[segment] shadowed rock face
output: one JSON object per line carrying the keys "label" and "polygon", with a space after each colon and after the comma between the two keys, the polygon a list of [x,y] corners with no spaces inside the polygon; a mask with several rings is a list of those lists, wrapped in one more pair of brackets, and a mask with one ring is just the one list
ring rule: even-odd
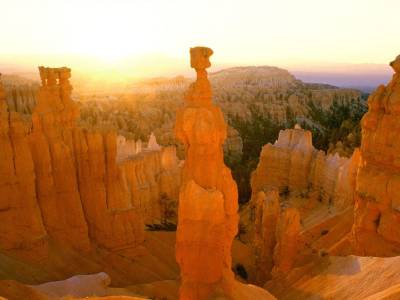
{"label": "shadowed rock face", "polygon": [[[177,137],[185,146],[186,154],[179,200],[178,223],[176,243],[176,258],[181,270],[181,278],[180,299],[184,300],[191,299],[213,299],[218,296],[233,299],[247,299],[252,296],[250,291],[244,295],[239,291],[243,288],[235,282],[233,273],[231,269],[231,245],[238,228],[238,200],[237,187],[232,178],[230,170],[224,165],[222,145],[226,137],[226,126],[221,110],[211,103],[211,88],[205,68],[210,66],[208,58],[212,53],[212,49],[200,47],[191,48],[191,66],[197,71],[197,80],[190,87],[185,97],[186,103],[184,107],[178,110],[175,131]],[[269,294],[261,290],[260,299],[269,299]]]}
{"label": "shadowed rock face", "polygon": [[400,186],[400,161],[399,157],[400,147],[398,135],[400,127],[400,58],[398,57],[390,64],[395,72],[392,79],[387,86],[380,85],[367,101],[369,109],[362,120],[361,162],[356,181],[354,222],[353,231],[353,241],[358,254],[380,256],[393,255],[400,252],[400,230],[398,225],[400,220],[399,190]]}
{"label": "shadowed rock face", "polygon": [[277,224],[276,233],[276,238],[277,242],[276,246],[274,250],[274,266],[273,273],[281,273],[286,274],[292,269],[297,253],[299,249],[299,238],[301,229],[300,218],[300,214],[296,208],[290,207],[285,210],[280,217]]}
{"label": "shadowed rock face", "polygon": [[274,265],[273,256],[277,241],[278,234],[276,234],[278,221],[280,217],[280,208],[279,193],[277,189],[272,189],[267,192],[259,191],[253,200],[253,204],[255,208],[254,221],[254,236],[252,240],[256,255],[256,262],[257,266],[256,273],[256,284],[263,284],[269,276]]}
{"label": "shadowed rock face", "polygon": [[39,256],[43,256],[47,250],[46,232],[41,215],[40,209],[36,197],[35,175],[33,159],[26,136],[27,129],[17,113],[13,112],[8,112],[5,94],[0,78],[0,196],[0,218],[1,222],[0,231],[0,248],[5,249],[35,249]]}

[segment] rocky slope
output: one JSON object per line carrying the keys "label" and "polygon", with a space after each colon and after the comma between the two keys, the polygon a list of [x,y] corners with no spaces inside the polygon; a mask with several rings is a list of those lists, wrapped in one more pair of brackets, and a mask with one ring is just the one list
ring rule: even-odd
{"label": "rocky slope", "polygon": [[240,67],[225,69],[210,75],[210,79],[215,91],[215,100],[221,107],[225,114],[237,114],[246,117],[249,111],[248,107],[253,104],[261,111],[269,114],[276,120],[285,120],[288,108],[298,117],[304,116],[306,103],[311,100],[323,107],[328,107],[334,99],[349,100],[360,97],[360,92],[349,89],[340,89],[332,86],[304,83],[296,78],[286,70],[274,67],[264,66],[258,67]]}
{"label": "rocky slope", "polygon": [[279,299],[285,300],[294,299],[344,299],[367,300],[394,300],[399,298],[400,294],[400,279],[398,271],[400,257],[385,258],[371,257],[359,257],[355,256],[337,257],[331,256],[318,259],[314,262],[299,268],[294,269],[290,272],[281,277],[277,277],[267,283],[265,287],[270,291]]}

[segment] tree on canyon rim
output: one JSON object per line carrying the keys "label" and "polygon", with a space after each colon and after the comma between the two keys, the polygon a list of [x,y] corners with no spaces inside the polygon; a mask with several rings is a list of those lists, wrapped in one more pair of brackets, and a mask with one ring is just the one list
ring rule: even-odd
{"label": "tree on canyon rim", "polygon": [[330,152],[335,149],[336,145],[340,142],[342,147],[348,151],[346,151],[350,156],[354,149],[360,145],[361,139],[361,130],[360,123],[362,116],[367,112],[367,106],[365,101],[361,98],[357,98],[349,101],[334,99],[332,103],[328,109],[324,109],[322,106],[310,101],[308,102],[306,107],[307,111],[307,118],[310,122],[304,122],[303,128],[310,130],[312,133],[314,147],[318,149]]}
{"label": "tree on canyon rim", "polygon": [[243,155],[240,159],[228,157],[225,158],[226,163],[232,170],[233,176],[238,185],[239,195],[239,202],[244,203],[248,201],[251,194],[250,179],[251,173],[257,166],[261,149],[264,145],[277,139],[280,130],[286,128],[286,124],[274,120],[268,113],[263,113],[256,105],[249,105],[249,117],[243,118],[237,114],[235,115],[232,114],[228,115],[228,124],[238,131],[243,143]]}

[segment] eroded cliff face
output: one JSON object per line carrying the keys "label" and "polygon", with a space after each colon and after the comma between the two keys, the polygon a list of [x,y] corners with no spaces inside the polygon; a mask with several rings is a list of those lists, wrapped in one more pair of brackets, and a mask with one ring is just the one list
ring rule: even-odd
{"label": "eroded cliff face", "polygon": [[17,113],[8,111],[4,90],[1,84],[1,77],[0,80],[0,196],[0,218],[1,222],[0,231],[0,247],[7,250],[16,249],[26,250],[33,249],[41,256],[45,254],[47,248],[46,233],[38,203],[36,197],[35,174],[33,161],[26,137],[27,129]]}
{"label": "eroded cliff face", "polygon": [[274,264],[273,273],[281,273],[286,274],[293,268],[296,258],[297,253],[300,249],[300,234],[301,228],[299,211],[293,207],[289,207],[280,215],[276,227],[276,239],[277,243],[274,249]]}
{"label": "eroded cliff face", "polygon": [[333,155],[327,155],[322,151],[316,150],[312,145],[312,140],[311,131],[303,130],[297,124],[294,129],[290,129],[282,130],[279,134],[278,140],[273,144],[268,144],[263,147],[260,156],[260,161],[251,178],[252,194],[252,198],[260,191],[272,188],[278,188],[281,193],[303,194],[313,192],[317,192],[322,201],[332,204],[338,209],[344,209],[352,205],[353,201],[353,189],[352,185],[355,179],[359,158],[359,152],[356,150],[351,158],[345,158],[341,157],[337,154]]}
{"label": "eroded cliff face", "polygon": [[4,225],[0,229],[0,249],[31,252],[31,258],[39,253],[45,256],[48,240],[82,251],[90,251],[92,243],[108,249],[119,249],[127,247],[134,247],[142,243],[144,236],[144,222],[160,222],[163,212],[161,196],[166,197],[171,201],[177,201],[180,181],[180,166],[173,147],[157,148],[154,136],[149,148],[135,147],[134,151],[124,143],[117,143],[117,135],[112,132],[84,130],[75,125],[80,113],[75,103],[71,100],[70,69],[66,68],[53,69],[41,67],[40,72],[42,83],[37,96],[37,104],[32,113],[32,127],[26,122],[21,121],[18,113],[8,111],[4,91],[0,85],[0,141],[2,154],[0,161],[0,217]]}
{"label": "eroded cliff face", "polygon": [[42,211],[43,221],[49,236],[59,243],[65,243],[82,250],[89,250],[90,246],[87,225],[85,221],[78,185],[77,171],[75,165],[73,139],[74,123],[79,111],[70,98],[72,87],[69,83],[70,69],[54,69],[40,67],[42,85],[39,90],[37,105],[32,115],[32,133],[28,136],[29,144],[34,163],[37,189],[37,199]]}
{"label": "eroded cliff face", "polygon": [[400,147],[398,140],[400,105],[400,56],[390,64],[395,72],[391,81],[387,86],[380,85],[367,101],[369,109],[362,120],[361,162],[356,179],[353,236],[353,243],[357,253],[363,255],[385,256],[398,254],[400,250],[400,231],[398,225],[400,221],[399,191],[400,187],[400,161],[399,157]]}
{"label": "eroded cliff face", "polygon": [[[211,87],[207,77],[206,69],[210,66],[209,57],[213,52],[208,48],[198,47],[190,49],[191,59],[191,66],[197,71],[197,80],[191,85],[185,98],[186,102],[185,106],[178,110],[175,131],[177,138],[185,145],[186,153],[186,158],[183,169],[182,183],[179,199],[178,224],[176,242],[176,258],[181,270],[180,300],[213,299],[217,297],[231,299],[250,299],[252,291],[244,292],[249,287],[236,283],[231,267],[231,245],[238,228],[238,199],[237,188],[230,171],[224,164],[222,145],[226,137],[226,125],[221,110],[211,102]],[[266,299],[270,297],[268,293],[261,290],[257,299]]]}
{"label": "eroded cliff face", "polygon": [[313,148],[311,132],[301,129],[297,124],[294,129],[287,129],[280,132],[278,140],[273,144],[268,144],[263,147],[260,157],[260,162],[251,177],[252,197],[247,208],[244,212],[243,222],[247,232],[247,237],[252,245],[256,255],[257,272],[256,281],[261,284],[273,276],[281,276],[288,273],[293,267],[308,260],[310,256],[315,255],[320,252],[344,253],[346,248],[350,248],[347,236],[351,230],[351,214],[354,203],[354,189],[356,176],[360,155],[357,149],[351,158],[345,158],[338,155],[328,155]]}
{"label": "eroded cliff face", "polygon": [[143,218],[146,224],[157,223],[161,221],[166,221],[170,218],[174,219],[176,215],[176,205],[179,194],[181,171],[180,163],[176,155],[176,147],[169,146],[155,150],[151,147],[144,150],[119,163],[124,175],[128,183],[128,191],[130,195],[130,201],[137,211]]}

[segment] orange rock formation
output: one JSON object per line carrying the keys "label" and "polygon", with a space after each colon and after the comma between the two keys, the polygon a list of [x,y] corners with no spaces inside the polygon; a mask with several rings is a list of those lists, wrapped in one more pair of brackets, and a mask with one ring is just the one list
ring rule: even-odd
{"label": "orange rock formation", "polygon": [[297,209],[292,207],[289,207],[281,214],[277,224],[276,233],[276,237],[277,243],[274,250],[274,266],[273,273],[283,273],[285,274],[291,270],[294,264],[297,252],[299,250],[301,226],[300,221],[300,215]]}
{"label": "orange rock formation", "polygon": [[363,116],[362,123],[361,162],[356,179],[354,223],[353,230],[353,240],[357,254],[379,256],[394,255],[400,253],[400,229],[398,225],[400,221],[400,200],[399,196],[400,182],[400,161],[399,157],[400,145],[397,139],[398,129],[400,125],[399,117],[400,113],[400,55],[390,64],[395,72],[391,81],[386,87],[382,85],[369,97],[368,102],[369,111]]}
{"label": "orange rock formation", "polygon": [[355,151],[351,159],[341,157],[337,155],[327,155],[322,151],[318,151],[313,147],[311,132],[300,128],[297,124],[294,129],[288,129],[280,131],[278,139],[274,144],[268,144],[263,147],[260,156],[260,161],[251,178],[252,194],[254,198],[259,191],[266,190],[270,188],[278,188],[280,192],[290,192],[295,194],[316,191],[324,202],[331,203],[338,209],[343,209],[352,205],[353,201],[353,189],[352,184],[355,179],[359,157],[359,152]]}
{"label": "orange rock formation", "polygon": [[16,112],[9,113],[7,107],[4,90],[2,86],[0,77],[0,196],[0,218],[1,222],[0,231],[0,248],[8,250],[17,249],[34,249],[40,256],[44,255],[47,247],[46,238],[46,231],[41,216],[41,212],[36,197],[36,192],[34,166],[31,154],[26,137],[26,128]]}
{"label": "orange rock formation", "polygon": [[[153,140],[152,148],[136,153],[128,153],[118,150],[117,137],[115,133],[84,130],[76,126],[76,121],[79,116],[79,109],[71,99],[72,86],[69,81],[71,70],[67,68],[50,68],[40,67],[41,86],[38,91],[37,104],[32,113],[32,128],[21,120],[18,113],[8,111],[4,91],[0,84],[0,178],[0,216],[2,223],[0,230],[0,249],[23,251],[33,257],[45,256],[49,239],[60,245],[66,245],[82,251],[89,251],[93,243],[108,249],[116,249],[136,246],[143,242],[144,227],[143,220],[150,223],[160,221],[162,210],[160,199],[164,194],[171,200],[178,198],[180,167],[173,147],[163,148],[156,147]],[[125,156],[119,158],[121,151]]]}
{"label": "orange rock formation", "polygon": [[279,194],[277,189],[272,189],[267,192],[259,191],[255,199],[256,203],[254,203],[255,207],[255,215],[254,226],[255,230],[253,243],[255,251],[257,268],[256,281],[259,284],[263,284],[269,276],[274,264],[273,260],[274,250],[276,243],[276,235],[277,225],[280,214]]}
{"label": "orange rock formation", "polygon": [[[264,146],[260,155],[260,161],[251,178],[252,196],[248,209],[243,214],[248,214],[249,218],[246,225],[247,232],[256,254],[256,282],[261,283],[280,273],[288,273],[297,263],[301,264],[319,251],[328,249],[336,253],[350,252],[349,247],[348,235],[351,230],[351,214],[354,202],[353,198],[356,175],[361,152],[356,150],[351,158],[345,158],[338,155],[327,155],[322,151],[316,150],[312,145],[311,132],[301,129],[297,124],[294,129],[287,129],[280,132],[278,140],[273,144],[268,144]],[[321,231],[328,232],[332,227],[332,234],[322,238]]]}
{"label": "orange rock formation", "polygon": [[207,299],[214,295],[220,287],[224,295],[231,295],[231,283],[234,279],[234,275],[231,269],[231,247],[232,241],[237,232],[238,216],[237,188],[229,169],[224,165],[222,145],[226,137],[226,126],[221,110],[212,104],[211,99],[212,93],[206,70],[210,66],[209,57],[213,53],[211,49],[198,47],[190,49],[191,59],[191,65],[197,72],[197,81],[191,85],[185,99],[187,105],[178,111],[175,131],[178,139],[186,146],[186,158],[183,170],[182,183],[179,201],[178,222],[176,249],[176,257],[181,269],[182,285],[180,291],[180,299]]}
{"label": "orange rock formation", "polygon": [[[177,117],[175,131],[177,138],[185,145],[186,159],[184,166],[179,200],[178,223],[176,242],[176,258],[181,270],[181,277],[180,300],[196,300],[213,299],[217,297],[225,297],[231,299],[246,299],[251,293],[246,296],[236,290],[242,288],[234,281],[234,275],[231,269],[231,245],[238,228],[238,199],[237,188],[230,171],[224,164],[222,145],[226,137],[226,125],[221,110],[211,103],[212,90],[207,77],[206,68],[210,67],[209,57],[213,54],[211,49],[203,47],[190,48],[191,60],[191,66],[196,70],[197,80],[190,87],[185,97],[186,105],[177,112]],[[267,292],[262,291],[261,295],[269,296]]]}

